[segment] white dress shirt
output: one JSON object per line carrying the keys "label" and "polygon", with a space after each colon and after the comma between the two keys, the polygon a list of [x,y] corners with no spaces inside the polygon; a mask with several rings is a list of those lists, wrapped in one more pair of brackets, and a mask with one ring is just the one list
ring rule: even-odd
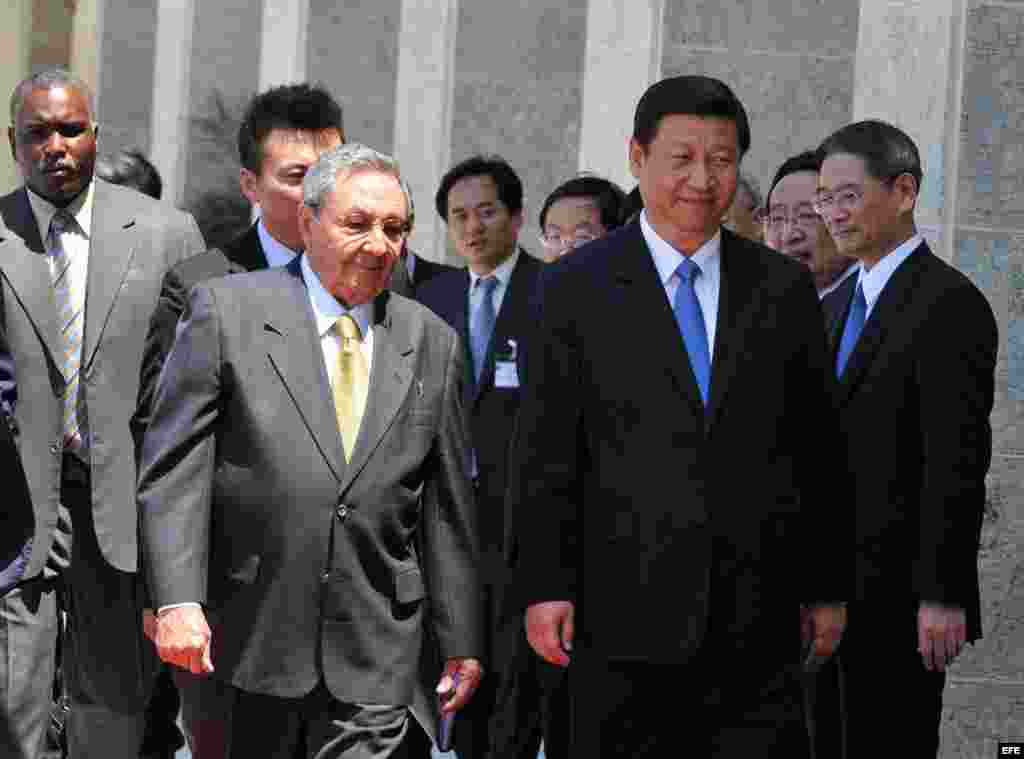
{"label": "white dress shirt", "polygon": [[923,236],[916,234],[885,256],[868,271],[861,264],[859,278],[859,284],[862,288],[867,306],[865,314],[865,322],[869,319],[873,309],[882,291],[897,269],[917,248],[923,241]]}
{"label": "white dress shirt", "polygon": [[266,228],[261,217],[257,224],[257,231],[260,242],[268,262],[268,266],[272,268],[289,264],[299,253],[292,250],[275,239]]}
{"label": "white dress shirt", "polygon": [[[366,360],[368,371],[372,370],[372,360],[373,338],[372,324],[373,302],[347,309],[334,298],[324,287],[316,273],[311,269],[306,256],[302,255],[300,269],[312,307],[328,376],[332,385],[336,382],[338,370],[341,337],[334,328],[338,318],[349,312],[359,327],[363,337],[360,348]],[[175,608],[200,606],[199,602],[182,602],[159,607],[159,613]]]}
{"label": "white dress shirt", "polygon": [[513,254],[489,274],[482,276],[469,269],[470,283],[468,298],[468,303],[470,322],[472,324],[472,318],[482,303],[482,289],[477,287],[479,281],[487,276],[497,277],[498,282],[492,294],[492,300],[496,317],[500,314],[501,306],[508,288],[512,274],[520,255],[518,246]]}
{"label": "white dress shirt", "polygon": [[[694,281],[694,288],[704,319],[709,346],[709,358],[713,361],[720,287],[721,234],[719,230],[690,257],[702,272]],[[649,222],[645,209],[640,216],[641,228],[667,296],[670,307],[674,307],[674,299],[680,283],[676,270],[685,257],[668,242],[659,236]]]}

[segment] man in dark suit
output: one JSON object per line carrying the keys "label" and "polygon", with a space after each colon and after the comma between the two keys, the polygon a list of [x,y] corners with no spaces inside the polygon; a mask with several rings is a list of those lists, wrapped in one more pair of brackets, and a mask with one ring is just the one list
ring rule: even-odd
{"label": "man in dark suit", "polygon": [[[913,737],[917,756],[937,754],[945,670],[966,643],[981,637],[977,556],[985,497],[985,477],[991,458],[991,427],[998,334],[992,311],[983,295],[967,278],[934,255],[916,229],[913,215],[923,174],[918,149],[906,133],[883,121],[862,121],[837,130],[820,148],[823,157],[816,205],[841,253],[860,259],[856,289],[832,335],[834,366],[839,378],[838,400],[856,503],[856,594],[850,601],[848,633],[842,647],[850,757],[861,757],[877,747],[877,735],[896,731]],[[878,689],[877,673],[885,673],[885,687]]]}
{"label": "man in dark suit", "polygon": [[3,300],[7,337],[19,379],[15,419],[34,510],[34,532],[21,582],[3,596],[0,629],[0,687],[19,744],[14,756],[35,757],[49,716],[59,610],[69,619],[67,687],[72,709],[67,727],[72,756],[135,757],[139,749],[145,702],[155,659],[151,645],[142,638],[141,607],[136,578],[138,547],[134,499],[136,462],[128,423],[139,396],[139,369],[148,323],[163,275],[170,266],[205,247],[192,218],[134,191],[93,179],[97,127],[88,86],[63,70],[51,70],[27,78],[15,89],[9,135],[13,154],[24,178],[24,187],[0,199],[0,258],[4,261]]}
{"label": "man in dark suit", "polygon": [[822,220],[814,210],[813,205],[822,157],[815,151],[805,151],[786,160],[775,173],[767,198],[767,212],[764,220],[766,245],[805,264],[813,274],[824,314],[826,327],[829,331],[841,314],[853,293],[858,267],[856,260],[839,253]]}
{"label": "man in dark suit", "polygon": [[478,547],[469,465],[468,425],[463,406],[464,358],[455,332],[422,306],[384,290],[408,230],[406,197],[392,159],[351,142],[322,155],[305,177],[302,231],[305,254],[284,268],[223,278],[196,285],[164,369],[144,444],[138,489],[146,563],[158,612],[156,644],[162,658],[197,674],[210,673],[231,686],[234,698],[229,744],[231,757],[292,757],[300,745],[316,756],[392,756],[401,742],[416,685],[425,616],[446,662],[438,688],[448,692],[456,673],[460,682],[445,710],[461,709],[479,684],[483,639],[477,575]]}
{"label": "man in dark suit", "polygon": [[[646,206],[639,220],[548,266],[539,277],[537,328],[526,353],[525,384],[509,479],[509,509],[522,513],[517,575],[529,642],[543,659],[569,667],[574,757],[638,757],[676,755],[681,749],[706,758],[760,754],[796,757],[808,755],[800,696],[800,608],[809,606],[815,654],[831,654],[841,634],[849,575],[842,499],[826,476],[839,438],[814,282],[806,268],[719,227],[736,189],[739,162],[751,143],[746,111],[726,84],[706,77],[681,75],[649,87],[637,106],[629,158]],[[822,534],[836,535],[832,541],[811,540]]]}
{"label": "man in dark suit", "polygon": [[425,283],[439,274],[450,271],[457,271],[457,268],[432,261],[421,256],[406,245],[396,264],[389,281],[388,289],[406,297],[415,299],[418,291]]}
{"label": "man in dark suit", "polygon": [[498,624],[498,591],[505,578],[502,550],[504,530],[503,512],[509,444],[520,399],[520,381],[517,357],[525,347],[532,322],[529,306],[538,272],[543,264],[518,247],[518,236],[522,223],[522,182],[507,161],[496,156],[474,156],[454,166],[443,178],[435,197],[436,210],[448,225],[449,235],[459,256],[465,260],[468,268],[445,273],[432,279],[420,291],[417,298],[452,325],[462,339],[469,373],[466,401],[470,416],[483,551],[484,597],[488,622],[488,660],[492,662],[491,672],[477,700],[461,719],[456,735],[456,748],[462,759],[484,756],[488,749],[489,729],[499,677],[504,676],[511,651],[498,651],[495,644]]}

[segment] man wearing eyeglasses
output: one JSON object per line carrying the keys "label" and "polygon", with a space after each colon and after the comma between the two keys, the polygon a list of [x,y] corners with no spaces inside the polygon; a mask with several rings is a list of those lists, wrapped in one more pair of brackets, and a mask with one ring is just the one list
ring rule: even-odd
{"label": "man wearing eyeglasses", "polygon": [[767,212],[764,218],[765,242],[768,246],[803,263],[811,270],[824,311],[826,328],[830,327],[839,316],[852,295],[857,267],[856,259],[844,256],[839,253],[821,218],[813,208],[821,162],[820,156],[814,151],[807,151],[787,159],[775,173],[767,199]]}
{"label": "man wearing eyeglasses", "polygon": [[[543,265],[517,245],[523,220],[521,180],[511,166],[499,156],[474,156],[456,165],[443,178],[435,197],[437,212],[447,222],[449,237],[458,255],[467,262],[466,270],[442,273],[424,284],[416,297],[453,326],[464,342],[468,372],[466,403],[471,421],[475,476],[484,561],[484,600],[488,610],[489,658],[500,668],[509,658],[494,652],[495,634],[498,625],[497,592],[503,581],[504,492],[507,473],[507,456],[520,400],[521,358],[533,322],[529,307],[538,273]],[[499,676],[492,667],[488,680],[455,731],[456,748],[461,759],[483,756],[489,743],[488,725]]]}
{"label": "man wearing eyeglasses", "polygon": [[625,193],[614,183],[601,177],[583,175],[569,180],[555,189],[546,199],[539,216],[540,241],[544,249],[545,258],[550,262],[573,250],[601,237],[622,225],[626,199]]}
{"label": "man wearing eyeglasses", "polygon": [[861,757],[877,751],[879,734],[912,735],[917,757],[937,754],[945,672],[965,644],[981,636],[977,557],[991,447],[989,415],[992,410],[998,334],[992,310],[981,292],[964,276],[932,253],[913,222],[922,176],[919,152],[906,133],[882,121],[862,121],[840,129],[820,146],[823,158],[815,204],[840,252],[860,260],[855,289],[831,335],[833,364],[839,381],[838,399],[855,502],[856,592],[849,606],[849,624],[840,651],[846,694],[848,757]]}
{"label": "man wearing eyeglasses", "polygon": [[156,646],[161,659],[197,674],[209,674],[229,686],[234,696],[229,731],[230,756],[292,759],[303,745],[309,756],[390,757],[400,750],[418,681],[426,627],[440,651],[435,674],[438,691],[452,694],[443,710],[456,711],[468,702],[482,678],[483,635],[476,512],[469,474],[468,424],[463,406],[464,354],[455,332],[424,307],[385,288],[409,231],[407,190],[392,159],[360,144],[348,143],[321,154],[304,178],[300,226],[304,252],[285,267],[209,280],[194,287],[163,370],[143,446],[138,492],[143,547],[157,613]]}

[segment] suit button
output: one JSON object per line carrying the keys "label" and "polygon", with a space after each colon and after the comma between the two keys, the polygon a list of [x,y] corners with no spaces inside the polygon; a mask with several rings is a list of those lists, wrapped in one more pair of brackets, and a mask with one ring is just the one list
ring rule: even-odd
{"label": "suit button", "polygon": [[62,452],[62,446],[57,444],[53,444],[50,448],[50,452],[54,455],[60,455]]}
{"label": "suit button", "polygon": [[321,582],[322,583],[326,583],[329,581],[330,577],[330,573],[325,571],[326,572],[323,572],[320,578]]}
{"label": "suit button", "polygon": [[340,521],[344,521],[348,517],[349,513],[349,509],[346,504],[340,504],[336,510],[336,516]]}

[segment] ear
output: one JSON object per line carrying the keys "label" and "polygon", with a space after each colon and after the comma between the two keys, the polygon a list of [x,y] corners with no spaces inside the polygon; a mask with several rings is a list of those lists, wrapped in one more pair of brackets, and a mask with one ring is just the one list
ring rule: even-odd
{"label": "ear", "polygon": [[916,204],[919,189],[915,180],[909,173],[903,173],[896,178],[893,182],[893,188],[897,195],[898,199],[899,214],[911,213],[914,209]]}
{"label": "ear", "polygon": [[301,205],[299,211],[299,222],[300,232],[303,242],[303,246],[304,250],[309,250],[312,238],[313,229],[312,228],[314,224],[319,223],[315,217],[313,210],[307,206]]}
{"label": "ear", "polygon": [[629,163],[632,176],[638,180],[640,177],[640,173],[643,167],[646,156],[646,149],[633,138],[631,138],[629,144]]}
{"label": "ear", "polygon": [[250,202],[254,206],[259,206],[259,177],[248,169],[244,167],[240,169],[240,188],[242,193]]}
{"label": "ear", "polygon": [[8,128],[8,134],[12,157],[16,165],[18,163],[16,141],[16,129],[12,126]]}
{"label": "ear", "polygon": [[516,236],[518,236],[523,224],[524,218],[522,208],[516,213],[511,215],[512,224],[514,227]]}

